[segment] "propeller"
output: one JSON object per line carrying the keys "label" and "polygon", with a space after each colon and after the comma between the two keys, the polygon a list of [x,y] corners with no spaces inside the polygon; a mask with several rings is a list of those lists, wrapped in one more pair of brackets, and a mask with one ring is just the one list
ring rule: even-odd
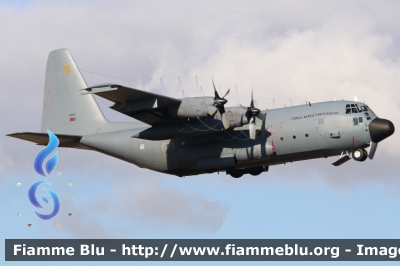
{"label": "propeller", "polygon": [[369,159],[371,159],[372,160],[374,156],[377,149],[378,143],[374,142],[371,141],[371,144],[370,149],[368,155]]}
{"label": "propeller", "polygon": [[218,109],[214,112],[214,116],[217,111],[221,114],[221,118],[224,128],[226,129],[230,128],[228,119],[226,115],[224,106],[227,102],[228,101],[224,98],[229,94],[230,90],[229,88],[228,90],[223,97],[220,97],[217,91],[213,79],[212,81],[215,95],[214,100],[214,106]]}
{"label": "propeller", "polygon": [[246,108],[241,105],[240,106],[246,111],[245,115],[246,117],[249,122],[249,135],[250,139],[254,140],[255,138],[256,132],[256,128],[255,121],[256,117],[263,121],[265,121],[266,117],[265,114],[261,113],[259,109],[254,106],[253,91],[252,89],[250,106]]}

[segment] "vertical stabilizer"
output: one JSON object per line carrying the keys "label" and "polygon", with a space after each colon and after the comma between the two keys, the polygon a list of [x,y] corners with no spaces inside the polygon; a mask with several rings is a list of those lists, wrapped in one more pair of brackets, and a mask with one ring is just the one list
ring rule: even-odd
{"label": "vertical stabilizer", "polygon": [[107,122],[95,100],[92,95],[82,95],[80,90],[88,87],[72,57],[67,49],[60,49],[50,52],[47,63],[46,70],[43,111],[41,132],[46,133],[48,129],[55,133],[70,135],[85,135],[94,134],[100,131]]}

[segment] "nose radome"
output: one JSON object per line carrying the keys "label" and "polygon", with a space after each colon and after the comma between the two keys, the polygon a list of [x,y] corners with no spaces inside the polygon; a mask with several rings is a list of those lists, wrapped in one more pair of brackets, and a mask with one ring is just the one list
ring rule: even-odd
{"label": "nose radome", "polygon": [[395,130],[395,128],[392,122],[388,120],[384,119],[376,118],[370,122],[369,127],[370,135],[373,142],[377,143],[383,140],[393,134]]}

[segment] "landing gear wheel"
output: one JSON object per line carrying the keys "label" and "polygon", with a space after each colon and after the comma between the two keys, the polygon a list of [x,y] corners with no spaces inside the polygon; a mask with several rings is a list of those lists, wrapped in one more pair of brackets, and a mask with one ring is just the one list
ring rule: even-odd
{"label": "landing gear wheel", "polygon": [[364,149],[358,148],[359,149],[355,149],[352,154],[353,159],[357,161],[365,161],[365,160],[367,157],[367,153]]}
{"label": "landing gear wheel", "polygon": [[231,173],[230,175],[234,178],[239,178],[243,176],[243,174],[241,173]]}
{"label": "landing gear wheel", "polygon": [[365,161],[368,157],[368,152],[364,149],[363,148],[364,158],[360,161]]}
{"label": "landing gear wheel", "polygon": [[258,167],[256,168],[251,168],[249,171],[250,174],[254,176],[256,176],[260,174],[261,174],[261,173],[263,169],[262,167]]}

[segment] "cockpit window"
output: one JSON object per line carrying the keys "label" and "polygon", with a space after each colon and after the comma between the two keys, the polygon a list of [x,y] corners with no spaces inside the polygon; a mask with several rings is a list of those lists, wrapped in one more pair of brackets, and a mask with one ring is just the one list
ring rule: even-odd
{"label": "cockpit window", "polygon": [[358,125],[358,120],[359,122],[358,117],[354,117],[353,120],[353,125],[356,126]]}
{"label": "cockpit window", "polygon": [[361,117],[359,117],[358,122],[359,125],[363,125],[363,118]]}
{"label": "cockpit window", "polygon": [[367,120],[371,120],[371,118],[368,112],[369,111],[367,107],[368,106],[359,106],[356,104],[346,104],[345,111],[346,114],[357,113],[365,113],[366,117]]}

